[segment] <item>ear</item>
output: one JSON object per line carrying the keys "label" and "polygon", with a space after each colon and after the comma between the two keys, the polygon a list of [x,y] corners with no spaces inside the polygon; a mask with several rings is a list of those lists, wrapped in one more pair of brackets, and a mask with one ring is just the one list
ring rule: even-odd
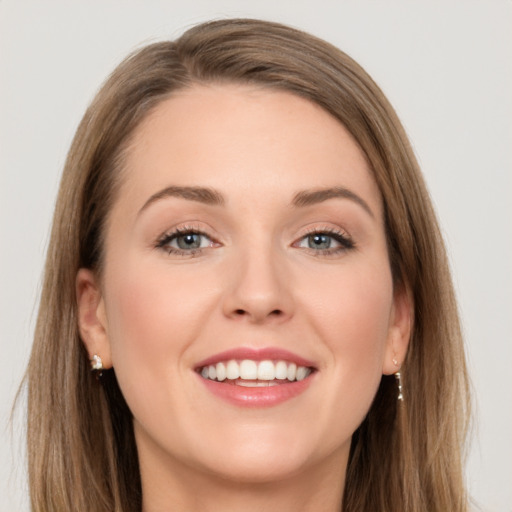
{"label": "ear", "polygon": [[394,297],[386,346],[383,364],[383,374],[390,375],[399,371],[406,355],[412,330],[413,320],[413,302],[411,294],[408,288],[404,285],[397,286],[394,292]]}
{"label": "ear", "polygon": [[80,336],[86,348],[90,361],[95,354],[101,357],[104,369],[112,368],[112,362],[110,344],[108,336],[108,327],[104,301],[102,295],[97,276],[91,270],[82,268],[78,271],[76,279],[76,294],[78,309],[78,324]]}

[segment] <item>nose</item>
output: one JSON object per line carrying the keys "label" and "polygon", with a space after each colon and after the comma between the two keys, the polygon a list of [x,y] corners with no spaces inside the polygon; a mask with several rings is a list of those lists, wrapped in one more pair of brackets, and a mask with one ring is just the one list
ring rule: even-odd
{"label": "nose", "polygon": [[223,305],[224,315],[236,320],[244,320],[252,324],[275,323],[284,322],[293,316],[294,310],[294,304],[290,279],[286,267],[285,256],[271,250],[262,251],[260,246],[258,251],[248,250],[242,255],[238,255],[231,269]]}

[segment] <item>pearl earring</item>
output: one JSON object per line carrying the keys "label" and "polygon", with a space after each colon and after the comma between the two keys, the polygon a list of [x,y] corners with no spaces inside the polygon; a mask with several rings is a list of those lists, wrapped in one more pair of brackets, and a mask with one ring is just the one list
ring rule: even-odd
{"label": "pearl earring", "polygon": [[96,354],[95,353],[90,361],[92,371],[100,371],[104,369],[101,357]]}

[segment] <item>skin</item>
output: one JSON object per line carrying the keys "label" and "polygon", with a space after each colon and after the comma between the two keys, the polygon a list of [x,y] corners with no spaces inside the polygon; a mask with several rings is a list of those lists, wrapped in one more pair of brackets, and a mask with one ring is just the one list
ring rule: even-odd
{"label": "skin", "polygon": [[[125,398],[132,411],[142,477],[144,511],[250,511],[275,509],[301,511],[340,510],[351,436],[366,415],[383,375],[398,371],[393,359],[403,361],[410,333],[411,307],[407,295],[393,286],[386,244],[381,197],[361,150],[343,126],[320,107],[289,93],[236,85],[199,86],[177,93],[164,102],[138,127],[128,152],[122,185],[107,222],[105,260],[101,278],[84,268],[77,275],[80,333],[90,355],[99,354],[106,368],[113,366]],[[238,347],[281,347],[313,361],[317,370],[307,391],[273,408],[242,408],[224,401],[208,392],[193,369],[198,362],[219,352]],[[176,227],[204,231],[203,247],[192,255],[169,253],[168,247],[157,247],[159,241]],[[207,186],[225,197],[222,206],[167,195],[144,206],[153,195],[170,186]],[[353,198],[337,197],[306,206],[290,206],[296,192],[341,186],[363,200],[368,210]],[[340,233],[354,245],[347,249],[331,238],[331,252],[310,246],[310,232]]]}

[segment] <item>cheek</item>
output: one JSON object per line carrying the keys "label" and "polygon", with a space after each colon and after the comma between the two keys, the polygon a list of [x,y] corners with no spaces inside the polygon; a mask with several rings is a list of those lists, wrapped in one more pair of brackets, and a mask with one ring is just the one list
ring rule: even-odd
{"label": "cheek", "polygon": [[324,278],[317,276],[315,289],[318,291],[307,299],[310,303],[304,308],[310,311],[312,319],[331,351],[333,358],[337,359],[349,354],[359,362],[380,360],[382,355],[389,330],[393,299],[393,288],[391,274],[386,265],[367,265],[363,268],[353,267],[340,270],[336,275],[330,274]]}
{"label": "cheek", "polygon": [[327,363],[324,371],[330,384],[326,398],[324,410],[326,415],[333,414],[337,416],[332,425],[343,426],[339,431],[353,432],[361,422],[369,409],[381,380],[383,364],[388,337],[392,304],[393,290],[390,272],[378,265],[374,267],[367,267],[359,272],[355,269],[324,281],[326,292],[316,295],[316,299],[309,302],[310,317],[320,338],[322,339]]}
{"label": "cheek", "polygon": [[[154,394],[158,394],[158,389],[147,389],[151,386],[156,388],[155,383],[163,384],[178,376],[184,369],[180,364],[183,360],[182,355],[198,336],[202,325],[200,319],[212,301],[205,282],[200,283],[186,278],[187,272],[170,272],[164,264],[149,264],[140,261],[132,263],[124,261],[123,267],[111,271],[106,288],[110,291],[106,301],[109,337],[111,346],[113,363],[119,383],[128,400],[135,385],[139,392],[144,388]],[[203,285],[203,293],[199,294],[197,288],[199,284]]]}

